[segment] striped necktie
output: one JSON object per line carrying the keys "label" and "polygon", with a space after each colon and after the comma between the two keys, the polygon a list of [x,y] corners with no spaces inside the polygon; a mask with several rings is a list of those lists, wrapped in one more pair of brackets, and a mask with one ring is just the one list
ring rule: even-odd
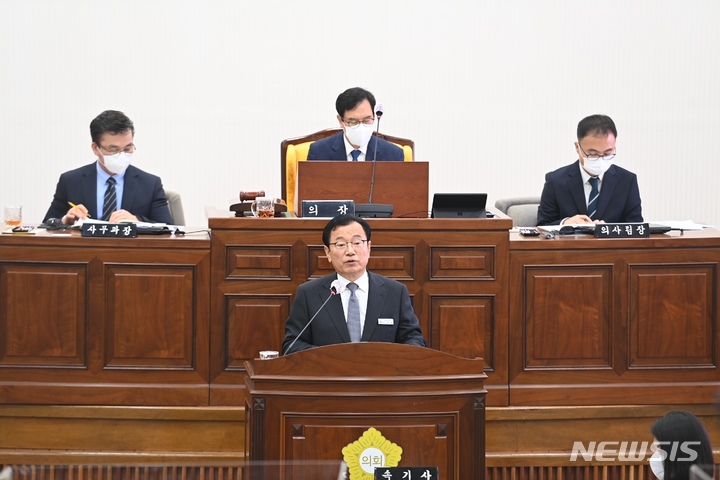
{"label": "striped necktie", "polygon": [[117,207],[116,182],[115,178],[111,176],[106,182],[107,186],[104,197],[103,206],[103,215],[102,220],[109,221],[110,217]]}
{"label": "striped necktie", "polygon": [[360,342],[362,334],[361,333],[361,326],[359,302],[355,292],[360,287],[354,283],[349,283],[347,286],[351,293],[348,305],[347,320],[347,324],[350,335],[351,342]]}
{"label": "striped necktie", "polygon": [[591,191],[589,196],[588,205],[588,215],[592,220],[596,213],[599,194],[599,188],[598,190],[599,181],[598,177],[590,177],[588,180],[591,186]]}

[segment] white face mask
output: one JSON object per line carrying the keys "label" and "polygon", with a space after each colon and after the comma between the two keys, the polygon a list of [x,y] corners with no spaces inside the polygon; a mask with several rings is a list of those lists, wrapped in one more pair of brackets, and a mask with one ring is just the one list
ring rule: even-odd
{"label": "white face mask", "polygon": [[367,146],[372,136],[373,132],[373,125],[367,125],[360,123],[357,127],[353,128],[345,126],[345,134],[348,140],[352,145],[356,145],[361,149],[366,149]]}
{"label": "white face mask", "polygon": [[660,480],[664,480],[664,466],[663,462],[665,457],[661,451],[655,451],[649,460],[649,464],[652,471],[655,476]]}
{"label": "white face mask", "polygon": [[133,155],[123,152],[118,155],[104,155],[102,163],[107,170],[114,174],[122,175],[126,170],[130,164],[131,156]]}
{"label": "white face mask", "polygon": [[584,158],[583,167],[590,175],[594,176],[598,176],[602,175],[612,166],[614,162],[614,158],[607,160],[602,157],[597,158]]}

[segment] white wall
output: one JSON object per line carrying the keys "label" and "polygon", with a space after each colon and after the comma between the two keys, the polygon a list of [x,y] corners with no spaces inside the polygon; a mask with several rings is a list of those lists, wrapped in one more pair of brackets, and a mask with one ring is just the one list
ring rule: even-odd
{"label": "white wall", "polygon": [[610,114],[619,128],[617,162],[638,174],[646,220],[689,219],[720,225],[719,199],[720,65],[720,3],[716,0],[612,0],[598,3],[581,0],[445,0],[441,2],[374,0],[351,2],[332,0],[278,1],[208,0],[1,0],[0,7],[0,203],[23,202],[26,223],[39,222],[48,207],[60,173],[92,161],[88,123],[104,109],[122,109],[136,124],[136,166],[161,176],[166,188],[182,192],[188,224],[205,226],[204,206],[226,207],[240,190],[265,189],[269,195],[280,195],[279,144],[282,139],[336,126],[334,104],[337,94],[351,85],[369,88],[386,107],[381,130],[416,140],[416,160],[431,161],[430,192],[488,191],[491,203],[500,197],[541,193],[544,173],[575,160],[573,144],[577,122],[590,113]]}

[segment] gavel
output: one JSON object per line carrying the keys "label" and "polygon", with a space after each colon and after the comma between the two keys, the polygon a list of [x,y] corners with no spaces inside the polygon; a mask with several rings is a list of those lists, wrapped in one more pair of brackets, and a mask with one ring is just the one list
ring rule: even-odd
{"label": "gavel", "polygon": [[265,197],[265,193],[264,189],[259,191],[240,191],[239,196],[241,202],[243,202],[249,200],[251,201],[256,199],[258,197]]}

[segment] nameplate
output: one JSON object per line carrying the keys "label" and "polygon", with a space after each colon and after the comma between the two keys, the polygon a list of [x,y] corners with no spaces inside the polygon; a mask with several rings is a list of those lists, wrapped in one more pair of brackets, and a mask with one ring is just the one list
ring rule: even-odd
{"label": "nameplate", "polygon": [[435,480],[439,479],[438,471],[438,467],[376,467],[374,473],[374,480]]}
{"label": "nameplate", "polygon": [[650,236],[650,231],[648,223],[625,223],[611,224],[597,224],[595,227],[595,238],[646,238]]}
{"label": "nameplate", "polygon": [[84,223],[81,227],[81,233],[82,237],[100,237],[123,238],[136,238],[138,233],[136,223],[124,223],[120,224],[102,223]]}
{"label": "nameplate", "polygon": [[343,214],[355,215],[355,206],[353,200],[302,200],[301,217],[316,218],[333,218],[338,215]]}

